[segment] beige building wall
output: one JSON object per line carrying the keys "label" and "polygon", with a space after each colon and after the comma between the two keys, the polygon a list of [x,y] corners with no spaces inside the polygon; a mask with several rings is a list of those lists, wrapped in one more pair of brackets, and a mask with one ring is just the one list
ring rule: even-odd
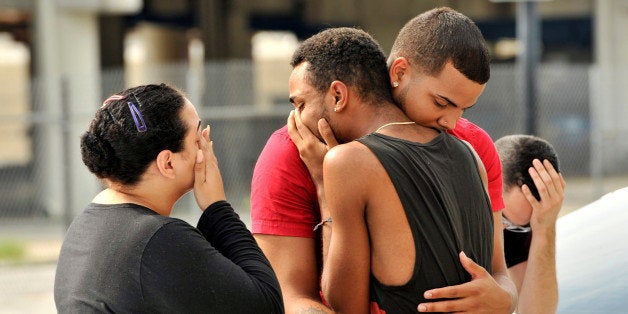
{"label": "beige building wall", "polygon": [[167,71],[166,66],[168,65],[186,60],[188,55],[188,41],[185,30],[175,29],[152,23],[141,23],[126,35],[124,43],[124,54],[125,82],[126,86],[133,86],[158,82],[173,82],[172,74]]}
{"label": "beige building wall", "polygon": [[31,139],[29,133],[30,124],[27,118],[30,112],[30,75],[29,71],[30,63],[30,52],[24,44],[14,41],[9,34],[0,32],[0,117],[4,117],[0,125],[0,166],[24,165],[31,161],[32,157]]}

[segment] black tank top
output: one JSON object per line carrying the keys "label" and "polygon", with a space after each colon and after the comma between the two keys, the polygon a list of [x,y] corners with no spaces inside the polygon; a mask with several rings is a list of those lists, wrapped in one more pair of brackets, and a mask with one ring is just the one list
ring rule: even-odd
{"label": "black tank top", "polygon": [[416,253],[413,275],[409,282],[401,286],[388,286],[381,284],[372,274],[370,286],[371,301],[377,302],[379,308],[389,313],[416,313],[418,304],[425,301],[423,297],[424,291],[434,288],[455,285],[470,281],[471,277],[461,265],[458,254],[462,251],[490,273],[493,250],[493,221],[490,203],[479,174],[475,157],[468,146],[458,139],[443,132],[429,143],[422,144],[391,137],[377,133],[371,134],[357,140],[370,149],[383,165],[392,181],[403,206],[413,235]]}

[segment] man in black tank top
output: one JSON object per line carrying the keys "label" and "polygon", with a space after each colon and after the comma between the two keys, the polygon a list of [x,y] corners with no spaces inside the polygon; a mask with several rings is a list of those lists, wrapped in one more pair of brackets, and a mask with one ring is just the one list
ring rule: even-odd
{"label": "man in black tank top", "polygon": [[[458,255],[461,250],[478,263],[485,266],[487,271],[491,271],[493,224],[484,222],[491,221],[490,204],[482,183],[476,162],[469,147],[453,136],[441,136],[428,143],[422,144],[394,138],[378,133],[373,133],[358,140],[375,154],[391,180],[399,197],[412,232],[416,254],[412,276],[406,284],[399,286],[384,285],[375,275],[371,279],[371,300],[377,303],[387,313],[410,313],[416,310],[416,301],[425,302],[422,291],[447,285],[455,285],[469,281],[471,277],[458,261]],[[456,171],[451,171],[452,164],[456,166]],[[445,178],[441,173],[450,173]]]}
{"label": "man in black tank top", "polygon": [[[333,136],[344,145],[335,146],[326,154],[323,166],[324,193],[320,198],[322,221],[315,227],[334,232],[323,232],[323,263],[322,288],[323,296],[333,310],[340,312],[378,312],[395,313],[416,312],[419,304],[425,300],[425,291],[435,288],[460,285],[474,278],[490,276],[493,253],[493,220],[486,189],[486,172],[468,144],[449,135],[441,129],[422,126],[411,121],[392,101],[384,55],[375,41],[365,32],[349,28],[327,29],[305,41],[294,54],[292,64],[294,68],[290,78],[290,100],[295,107],[288,120],[291,137],[299,149],[315,135],[307,130],[313,130],[319,138],[330,136],[318,134],[314,126],[324,118],[334,131]],[[450,66],[442,71],[452,87],[469,89],[469,97],[453,100],[466,108],[474,104],[484,85],[473,83]],[[312,174],[320,173],[320,166],[302,155]],[[509,293],[500,294],[505,305],[511,301]]]}

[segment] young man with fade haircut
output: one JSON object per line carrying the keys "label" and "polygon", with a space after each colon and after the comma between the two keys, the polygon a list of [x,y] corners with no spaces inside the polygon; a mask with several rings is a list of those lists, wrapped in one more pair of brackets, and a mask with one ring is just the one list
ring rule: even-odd
{"label": "young man with fade haircut", "polygon": [[[312,170],[313,181],[309,176],[308,170],[299,158],[299,154],[303,155],[310,168],[320,166],[320,162],[312,161],[309,155],[322,156],[327,148],[320,142],[301,141],[301,154],[288,136],[288,127],[283,127],[271,136],[257,162],[253,177],[251,201],[252,229],[261,246],[278,271],[278,277],[281,281],[287,312],[303,309],[325,309],[319,298],[320,233],[312,231],[312,227],[321,221],[315,181],[322,182],[322,171]],[[469,285],[451,287],[457,299],[454,303],[446,301],[421,307],[422,311],[437,311],[436,304],[443,310],[459,308],[480,310],[487,309],[491,312],[505,312],[514,307],[516,296],[512,283],[508,284],[508,278],[503,276],[505,265],[502,261],[503,268],[494,267],[501,287],[489,276],[475,276]],[[494,210],[504,208],[501,196],[501,172],[492,141],[484,131],[470,123],[456,123],[459,113],[451,120],[439,120],[439,114],[426,111],[427,121],[421,123],[441,129],[447,129],[443,124],[460,129],[468,128],[472,145],[483,144],[487,141],[472,140],[487,138],[490,145],[476,146],[489,173],[489,189]],[[335,144],[333,134],[322,118],[319,122],[320,134],[331,147]],[[423,19],[441,15],[434,13],[442,11],[457,13],[454,17],[468,23],[468,18],[450,9],[439,8],[420,15]],[[451,89],[451,82],[440,80],[425,80],[435,89],[444,84]],[[461,34],[471,31],[476,38],[478,33],[475,29],[453,24],[460,29],[454,31]],[[407,82],[413,72],[408,72],[404,80],[394,80],[389,77],[387,83],[394,85]],[[468,102],[473,104],[482,91],[484,84],[478,84],[474,99]],[[440,113],[448,113],[460,109],[446,106]],[[397,99],[400,91],[408,91],[403,87],[393,89]],[[473,44],[472,48],[486,51],[486,46]],[[436,106],[435,99],[428,99],[429,103]],[[504,294],[509,294],[512,299],[504,300]],[[422,32],[432,32],[435,30],[423,28]],[[503,247],[498,246],[500,252],[503,261]],[[449,100],[460,98],[446,95]],[[436,18],[436,24],[444,23]],[[489,56],[479,53],[484,59]],[[483,43],[481,33],[478,40]],[[325,230],[327,224],[318,230]]]}
{"label": "young man with fade haircut", "polygon": [[[473,295],[477,284],[492,286],[495,291],[496,283],[513,298],[513,307],[516,302],[516,293],[505,264],[501,223],[502,210],[504,206],[502,195],[502,178],[499,157],[491,138],[483,129],[461,117],[464,111],[472,107],[484,89],[490,77],[490,55],[484,39],[480,31],[473,21],[464,15],[450,8],[442,7],[425,12],[410,20],[400,31],[393,45],[388,61],[389,71],[394,100],[412,120],[422,125],[444,129],[449,133],[470,143],[478,154],[486,169],[488,178],[488,191],[491,199],[495,229],[494,234],[493,277],[484,282],[473,282],[462,286],[428,291],[432,298],[459,298]],[[439,302],[440,304],[424,304],[426,311],[452,311],[449,307],[452,303]],[[480,301],[486,304],[492,302],[488,296]]]}
{"label": "young man with fade haircut", "polygon": [[424,290],[469,282],[476,273],[486,274],[483,268],[490,269],[493,251],[493,225],[489,200],[484,188],[481,164],[470,146],[440,129],[419,125],[409,119],[392,100],[391,90],[386,81],[387,73],[386,59],[378,44],[365,32],[350,28],[327,29],[304,41],[294,53],[291,64],[294,68],[290,78],[290,99],[295,108],[288,123],[306,131],[316,126],[321,118],[326,120],[341,144],[331,149],[325,156],[323,169],[324,195],[319,199],[323,213],[329,213],[321,223],[324,228],[331,228],[328,244],[324,239],[322,291],[332,310],[341,313],[401,313],[416,312],[419,304],[425,301]]}
{"label": "young man with fade haircut", "polygon": [[516,313],[555,313],[558,305],[558,287],[556,275],[556,222],[563,202],[566,183],[559,171],[558,156],[550,143],[539,137],[528,135],[507,135],[494,142],[503,166],[504,196],[505,206],[503,215],[504,219],[504,242],[507,266],[510,274],[519,292],[519,300]]}

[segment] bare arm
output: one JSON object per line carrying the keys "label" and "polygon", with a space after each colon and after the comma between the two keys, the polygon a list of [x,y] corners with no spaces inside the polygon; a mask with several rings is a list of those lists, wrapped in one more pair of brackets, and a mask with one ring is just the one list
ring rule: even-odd
{"label": "bare arm", "polygon": [[529,188],[524,185],[522,191],[532,206],[532,214],[530,224],[533,232],[528,261],[514,266],[509,269],[515,281],[521,280],[521,285],[517,313],[553,313],[557,310],[558,298],[558,291],[556,275],[555,248],[556,222],[564,197],[565,182],[560,174],[556,172],[550,162],[546,161],[542,163],[535,159],[529,172],[539,192],[541,200],[537,201],[531,193]]}
{"label": "bare arm", "polygon": [[293,237],[270,235],[256,234],[255,238],[260,247],[268,258],[278,278],[282,291],[286,313],[331,313],[330,309],[322,304],[319,293],[319,270],[316,258],[316,252],[317,248],[315,239],[298,237]]}
{"label": "bare arm", "polygon": [[324,168],[325,175],[324,179],[325,193],[333,223],[327,258],[324,261],[322,281],[322,288],[324,296],[333,310],[339,313],[368,313],[369,306],[370,244],[365,217],[366,199],[368,192],[368,170],[364,169],[364,158],[360,158],[360,150],[354,148],[362,144],[353,143],[337,147],[330,151],[325,159]]}
{"label": "bare arm", "polygon": [[[300,159],[295,148],[284,133],[273,134],[260,156],[254,171],[251,196],[251,208],[252,228],[255,232],[255,237],[274,269],[281,286],[286,313],[327,313],[331,311],[322,303],[320,296],[320,251],[319,243],[312,229],[317,219],[316,195],[312,183],[308,178],[308,171]],[[279,223],[278,227],[273,225]]]}
{"label": "bare arm", "polygon": [[[327,219],[330,215],[326,201],[324,192],[323,171],[323,160],[328,150],[338,144],[330,127],[324,119],[318,120],[318,131],[325,142],[321,142],[308,127],[303,124],[299,112],[292,110],[288,118],[287,124],[290,137],[299,151],[300,157],[306,165],[316,187],[320,211],[322,220]],[[329,223],[324,223],[320,227],[322,242],[322,258],[325,260],[327,253],[331,231]]]}
{"label": "bare arm", "polygon": [[[316,238],[282,236],[278,235],[256,234],[255,239],[269,260],[275,271],[282,290],[286,313],[332,313],[330,309],[322,303],[320,296],[320,266],[317,259],[318,248]],[[322,164],[324,156],[328,149],[324,143],[320,142],[308,128],[301,123],[300,116],[292,111],[287,121],[289,135],[297,147],[300,155],[309,170],[317,189],[317,194],[321,208],[325,208],[324,203],[324,195],[322,177]],[[329,235],[329,224],[323,226],[324,235]],[[332,131],[327,127],[328,132]]]}

